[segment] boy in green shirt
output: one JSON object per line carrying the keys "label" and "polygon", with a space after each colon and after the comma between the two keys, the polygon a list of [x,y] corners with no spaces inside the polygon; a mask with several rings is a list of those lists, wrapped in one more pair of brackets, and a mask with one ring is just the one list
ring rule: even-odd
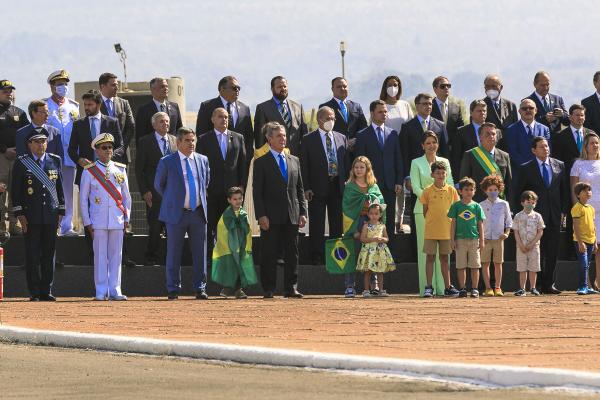
{"label": "boy in green shirt", "polygon": [[480,255],[480,249],[484,249],[484,233],[483,222],[485,215],[480,205],[472,200],[475,193],[475,183],[473,179],[466,177],[459,181],[459,192],[461,196],[461,200],[452,204],[447,216],[452,219],[451,230],[451,241],[452,249],[456,251],[456,261],[457,275],[459,287],[459,297],[467,297],[466,282],[466,267],[470,268],[471,272],[471,282],[472,286],[471,297],[479,297],[478,287],[479,279],[479,269],[481,268]]}

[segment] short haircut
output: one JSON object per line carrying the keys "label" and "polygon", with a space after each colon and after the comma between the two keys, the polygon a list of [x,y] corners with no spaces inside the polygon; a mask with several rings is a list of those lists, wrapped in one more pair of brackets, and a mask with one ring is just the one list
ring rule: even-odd
{"label": "short haircut", "polygon": [[504,182],[501,176],[497,175],[489,175],[485,177],[484,177],[482,181],[480,182],[480,186],[481,190],[485,191],[491,186],[495,186],[498,188],[499,192],[503,192],[505,187]]}
{"label": "short haircut", "polygon": [[528,190],[527,190],[523,192],[520,197],[520,201],[523,202],[527,200],[537,201],[538,200],[538,196],[537,195],[534,191]]}
{"label": "short haircut", "polygon": [[541,142],[542,141],[546,141],[547,143],[547,139],[545,137],[539,136],[537,136],[533,138],[531,144],[531,148],[534,149],[537,147],[537,143]]}
{"label": "short haircut", "polygon": [[591,190],[592,188],[590,184],[586,182],[579,182],[576,184],[575,185],[573,190],[576,196],[579,196],[582,191],[587,190]]}
{"label": "short haircut", "polygon": [[430,169],[431,167],[431,171],[432,175],[436,170],[442,170],[447,171],[447,167],[445,163],[441,161],[436,161],[432,163]]}
{"label": "short haircut", "polygon": [[195,136],[195,132],[190,128],[186,127],[181,127],[177,130],[176,135],[177,140],[181,141],[183,138],[185,136],[189,134],[194,134]]}
{"label": "short haircut", "polygon": [[586,109],[583,105],[579,104],[574,104],[570,106],[569,111],[569,115],[572,115],[574,111],[579,110],[586,111]]}
{"label": "short haircut", "polygon": [[104,85],[108,83],[111,79],[116,79],[118,78],[115,74],[108,72],[104,72],[106,73],[101,74],[98,81],[99,83],[99,85]]}
{"label": "short haircut", "polygon": [[286,80],[286,78],[282,76],[279,75],[272,78],[270,84],[272,89],[274,87],[276,81],[281,79],[282,80]]}
{"label": "short haircut", "polygon": [[443,76],[438,76],[433,80],[432,85],[434,88],[438,87],[441,81],[446,80],[450,81],[449,80],[447,77]]}
{"label": "short haircut", "polygon": [[549,78],[549,74],[545,71],[541,70],[543,71],[537,71],[534,77],[534,84],[538,82],[538,81],[541,77],[546,76]]}
{"label": "short haircut", "polygon": [[423,99],[432,100],[433,100],[434,96],[430,94],[426,93],[420,93],[416,95],[415,100],[415,105],[419,104]]}
{"label": "short haircut", "polygon": [[433,137],[431,138],[435,138],[436,142],[440,143],[439,142],[439,139],[437,134],[434,132],[430,130],[428,130],[424,132],[421,139],[421,144],[424,144],[428,138]]}
{"label": "short haircut", "polygon": [[81,98],[85,101],[86,100],[91,100],[98,104],[102,104],[102,98],[100,92],[96,90],[89,90],[89,91],[83,94]]}
{"label": "short haircut", "polygon": [[399,100],[402,94],[402,83],[399,77],[394,75],[391,75],[386,77],[383,82],[379,98],[384,101],[387,97],[387,90],[388,84],[390,80],[394,80],[398,82],[398,92],[395,99]]}
{"label": "short haircut", "polygon": [[319,108],[316,115],[317,120],[319,120],[324,113],[327,112],[335,113],[333,109],[331,107],[327,106],[323,106]]}
{"label": "short haircut", "polygon": [[151,88],[157,83],[160,81],[167,81],[167,79],[162,77],[155,77],[151,79],[149,83],[150,88]]}
{"label": "short haircut", "polygon": [[268,123],[264,125],[264,133],[265,137],[271,137],[272,135],[275,131],[279,131],[283,129],[285,133],[285,127],[277,122],[268,122]]}
{"label": "short haircut", "polygon": [[234,80],[238,80],[233,76],[226,76],[222,78],[221,78],[218,83],[218,90],[220,91],[230,82]]}
{"label": "short haircut", "polygon": [[227,110],[223,107],[219,107],[215,108],[211,114],[211,118],[215,116],[215,115],[219,110],[219,112],[221,111],[226,113],[227,114],[228,114]]}
{"label": "short haircut", "polygon": [[378,105],[386,106],[386,103],[382,100],[378,99],[371,102],[369,108],[370,112],[374,112]]}
{"label": "short haircut", "polygon": [[483,84],[486,85],[489,80],[493,80],[498,79],[498,80],[502,86],[502,83],[500,77],[496,74],[489,74],[485,76]]}
{"label": "short haircut", "polygon": [[524,98],[520,101],[519,108],[522,108],[525,102],[526,103],[532,103],[533,107],[537,109],[537,105],[536,105],[535,101],[530,98]]}
{"label": "short haircut", "polygon": [[484,132],[484,128],[492,128],[497,133],[496,129],[497,129],[496,125],[494,123],[490,122],[484,122],[480,127],[478,131],[478,135],[480,136]]}
{"label": "short haircut", "polygon": [[459,190],[461,190],[466,187],[476,187],[476,183],[475,182],[472,178],[468,177],[464,177],[458,182]]}
{"label": "short haircut", "polygon": [[242,187],[234,186],[235,187],[230,187],[227,191],[227,198],[229,199],[234,196],[232,195],[239,194],[244,195],[244,191]]}
{"label": "short haircut", "polygon": [[34,100],[30,102],[28,106],[28,113],[31,119],[32,117],[33,112],[37,112],[38,108],[41,107],[42,107],[47,104],[45,101],[41,100]]}
{"label": "short haircut", "polygon": [[164,112],[158,112],[154,114],[153,114],[151,118],[151,124],[153,125],[157,122],[159,118],[164,117],[168,117],[166,118],[170,120],[170,118],[168,114]]}
{"label": "short haircut", "polygon": [[594,73],[593,78],[593,82],[597,82],[600,78],[600,71],[598,71]]}
{"label": "short haircut", "polygon": [[331,82],[331,86],[333,87],[336,81],[339,80],[343,80],[347,82],[347,80],[343,77],[338,76],[334,78],[333,78]]}
{"label": "short haircut", "polygon": [[483,106],[487,111],[487,105],[484,100],[478,99],[477,100],[473,100],[470,104],[470,112],[472,113],[475,109],[476,107],[481,106]]}

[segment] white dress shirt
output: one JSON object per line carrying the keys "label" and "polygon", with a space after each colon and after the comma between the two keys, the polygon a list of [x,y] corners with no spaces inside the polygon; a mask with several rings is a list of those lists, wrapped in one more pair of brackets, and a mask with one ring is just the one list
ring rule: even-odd
{"label": "white dress shirt", "polygon": [[[186,192],[184,202],[184,209],[190,209],[190,201],[188,180],[187,173],[187,165],[186,167],[188,157],[187,157],[180,151],[178,151],[181,163],[183,174],[185,189]],[[189,158],[189,161],[193,176],[196,189],[196,199],[197,197],[196,205],[200,207],[200,193],[198,181],[198,174],[197,165],[195,161],[195,155],[193,151]]]}
{"label": "white dress shirt", "polygon": [[160,150],[164,157],[165,153],[165,144],[163,141],[163,137],[166,141],[166,148],[169,149],[169,144],[168,135],[166,134],[163,136],[162,136],[157,132],[155,130],[154,134]]}
{"label": "white dress shirt", "polygon": [[[157,109],[160,113],[160,111],[164,112],[168,114],[168,109],[167,105],[166,100],[161,103],[157,101],[157,100],[153,98],[153,101],[156,106]],[[164,107],[164,111],[162,111],[160,107],[162,104]]]}
{"label": "white dress shirt", "polygon": [[542,105],[543,105],[545,99],[548,105],[548,107],[551,107],[549,95],[541,96],[536,90],[535,94],[539,100]]}
{"label": "white dress shirt", "polygon": [[[231,116],[233,123],[234,127],[237,123],[238,117],[239,115],[236,102],[231,102],[230,105]],[[221,96],[219,96],[223,105],[223,109],[227,110],[227,105],[228,101]]]}
{"label": "white dress shirt", "polygon": [[527,127],[529,126],[531,129],[532,135],[534,131],[535,120],[534,120],[529,124],[528,124],[523,120],[521,120],[522,123],[524,127],[526,132],[527,132]]}

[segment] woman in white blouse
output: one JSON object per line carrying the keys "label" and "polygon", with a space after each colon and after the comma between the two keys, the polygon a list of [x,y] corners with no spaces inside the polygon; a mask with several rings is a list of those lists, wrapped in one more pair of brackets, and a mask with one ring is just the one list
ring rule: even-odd
{"label": "woman in white blouse", "polygon": [[[380,99],[386,102],[386,106],[388,113],[385,126],[395,130],[400,136],[401,125],[414,117],[413,110],[408,102],[400,99],[402,92],[402,84],[399,76],[389,76],[384,79],[381,90]],[[396,209],[396,230],[402,233],[403,217],[405,209],[405,190],[397,194]]]}

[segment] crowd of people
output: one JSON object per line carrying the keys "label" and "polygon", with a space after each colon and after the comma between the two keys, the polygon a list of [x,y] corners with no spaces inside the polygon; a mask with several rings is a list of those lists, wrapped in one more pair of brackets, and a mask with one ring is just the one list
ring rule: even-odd
{"label": "crowd of people", "polygon": [[[197,299],[207,299],[206,287],[208,266],[213,280],[224,287],[220,295],[246,299],[245,288],[258,282],[253,262],[260,264],[260,282],[266,299],[275,296],[277,265],[284,265],[284,297],[303,298],[298,288],[298,231],[308,223],[310,258],[315,265],[325,263],[326,216],[330,238],[354,238],[357,252],[356,270],[364,272],[363,297],[386,296],[383,274],[394,270],[395,236],[408,233],[402,220],[407,208],[411,211],[411,234],[416,237],[420,295],[427,296],[479,297],[480,269],[485,296],[504,296],[501,286],[505,239],[514,231],[520,285],[515,295],[532,295],[561,293],[554,281],[560,230],[565,227],[571,255],[580,261],[579,295],[598,293],[600,257],[596,257],[596,280],[589,280],[589,267],[597,246],[595,209],[600,203],[592,194],[600,187],[600,81],[600,71],[593,74],[594,94],[567,109],[561,96],[550,93],[550,74],[538,71],[533,78],[534,92],[516,104],[502,97],[503,84],[498,75],[487,75],[484,80],[485,98],[471,101],[467,121],[462,104],[450,95],[452,86],[448,77],[438,76],[431,83],[434,94],[420,93],[414,98],[414,110],[402,96],[402,81],[397,75],[384,78],[379,98],[369,104],[368,119],[360,104],[349,99],[348,81],[340,76],[331,81],[332,98],[319,106],[316,115],[318,128],[309,133],[302,104],[289,98],[287,81],[282,75],[271,79],[272,98],[257,105],[253,119],[249,107],[238,99],[242,88],[235,77],[227,76],[218,81],[218,96],[200,104],[195,131],[185,126],[177,103],[168,100],[168,80],[157,76],[149,82],[152,99],[134,114],[128,101],[117,96],[119,81],[115,73],[100,74],[97,89],[86,92],[81,99],[86,116],[79,116],[79,103],[68,97],[70,76],[64,69],[47,76],[51,97],[30,101],[27,113],[12,104],[15,87],[9,80],[0,80],[0,189],[3,193],[0,229],[25,236],[27,281],[32,301],[51,301],[56,237],[79,235],[73,228],[74,186],[79,188],[79,208],[89,249],[93,256],[96,300],[127,300],[121,289],[121,265],[127,261],[123,238],[132,211],[127,173],[128,164],[134,167],[138,190],[146,205],[148,236],[145,265],[162,263],[158,253],[162,233],[166,233],[166,284],[169,300],[177,299],[181,289],[181,264],[184,240],[187,235],[193,259],[193,287]],[[252,259],[252,225],[260,226],[261,260]],[[355,272],[345,274],[345,297],[356,297]],[[450,280],[450,254],[456,253],[457,287]],[[135,158],[128,148],[135,139]]]}

